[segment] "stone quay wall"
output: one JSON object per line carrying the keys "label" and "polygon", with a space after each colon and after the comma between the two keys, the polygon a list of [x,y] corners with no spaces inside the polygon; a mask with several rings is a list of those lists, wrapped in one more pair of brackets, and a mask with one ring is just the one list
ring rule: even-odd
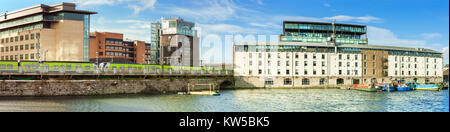
{"label": "stone quay wall", "polygon": [[[218,88],[224,83],[229,84],[233,80],[225,79],[155,79],[151,80],[25,80],[0,80],[0,97],[3,96],[87,96],[102,95],[125,94],[159,94],[183,92],[187,90],[189,84],[216,84]],[[205,90],[210,88],[201,87],[194,87],[194,90]]]}

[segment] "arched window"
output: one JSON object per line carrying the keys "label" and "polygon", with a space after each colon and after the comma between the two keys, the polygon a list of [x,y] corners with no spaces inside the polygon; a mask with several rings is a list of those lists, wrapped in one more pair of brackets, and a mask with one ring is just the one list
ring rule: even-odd
{"label": "arched window", "polygon": [[292,85],[292,80],[289,78],[285,79],[284,80],[284,85]]}
{"label": "arched window", "polygon": [[310,85],[310,83],[309,79],[305,79],[307,78],[303,79],[302,80],[302,85]]}
{"label": "arched window", "polygon": [[324,78],[320,79],[320,85],[325,85],[327,83],[327,79],[322,79]]}
{"label": "arched window", "polygon": [[340,78],[338,79],[337,79],[336,83],[337,81],[337,85],[345,84],[344,83],[344,79]]}

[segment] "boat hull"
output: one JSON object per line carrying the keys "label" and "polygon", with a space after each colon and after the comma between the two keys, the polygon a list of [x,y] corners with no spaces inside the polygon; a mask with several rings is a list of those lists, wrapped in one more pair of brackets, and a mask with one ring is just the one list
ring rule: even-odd
{"label": "boat hull", "polygon": [[411,90],[410,87],[397,87],[397,91],[410,91]]}
{"label": "boat hull", "polygon": [[419,85],[414,89],[417,90],[423,90],[434,91],[438,91],[439,89],[440,88],[436,85]]}
{"label": "boat hull", "polygon": [[370,92],[377,92],[377,89],[375,88],[355,88],[356,90]]}

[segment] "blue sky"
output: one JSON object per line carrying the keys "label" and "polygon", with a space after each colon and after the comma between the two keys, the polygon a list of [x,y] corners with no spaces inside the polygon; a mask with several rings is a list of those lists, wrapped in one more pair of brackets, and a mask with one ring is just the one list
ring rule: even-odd
{"label": "blue sky", "polygon": [[[141,40],[150,41],[150,22],[159,20],[162,16],[166,17],[183,17],[185,20],[195,22],[197,26],[202,28],[202,35],[208,34],[217,35],[223,39],[225,34],[258,35],[278,35],[282,33],[282,20],[318,21],[331,22],[331,18],[336,18],[339,23],[347,23],[368,25],[369,45],[382,45],[416,47],[430,48],[445,53],[445,63],[448,63],[449,31],[449,0],[443,0],[338,0],[31,0],[1,0],[0,12],[11,11],[38,4],[52,4],[62,2],[73,2],[78,4],[78,9],[94,11],[99,12],[91,17],[91,31],[110,32],[116,32],[123,33],[125,37],[134,40]],[[226,62],[232,62],[231,44],[223,42],[225,48],[212,50],[208,53],[224,52]]]}

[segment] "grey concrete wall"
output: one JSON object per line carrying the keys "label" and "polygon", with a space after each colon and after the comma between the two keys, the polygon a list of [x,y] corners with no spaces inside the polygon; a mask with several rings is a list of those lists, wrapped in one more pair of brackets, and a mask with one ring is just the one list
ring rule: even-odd
{"label": "grey concrete wall", "polygon": [[[34,80],[30,81],[12,80],[6,80],[0,81],[0,96],[82,96],[99,95],[122,94],[151,94],[174,93],[186,91],[188,84],[202,84],[213,83],[219,86],[225,81],[230,81],[226,79],[155,79],[153,80],[66,80],[62,81],[56,80]],[[198,86],[197,89],[202,89],[203,87]]]}

